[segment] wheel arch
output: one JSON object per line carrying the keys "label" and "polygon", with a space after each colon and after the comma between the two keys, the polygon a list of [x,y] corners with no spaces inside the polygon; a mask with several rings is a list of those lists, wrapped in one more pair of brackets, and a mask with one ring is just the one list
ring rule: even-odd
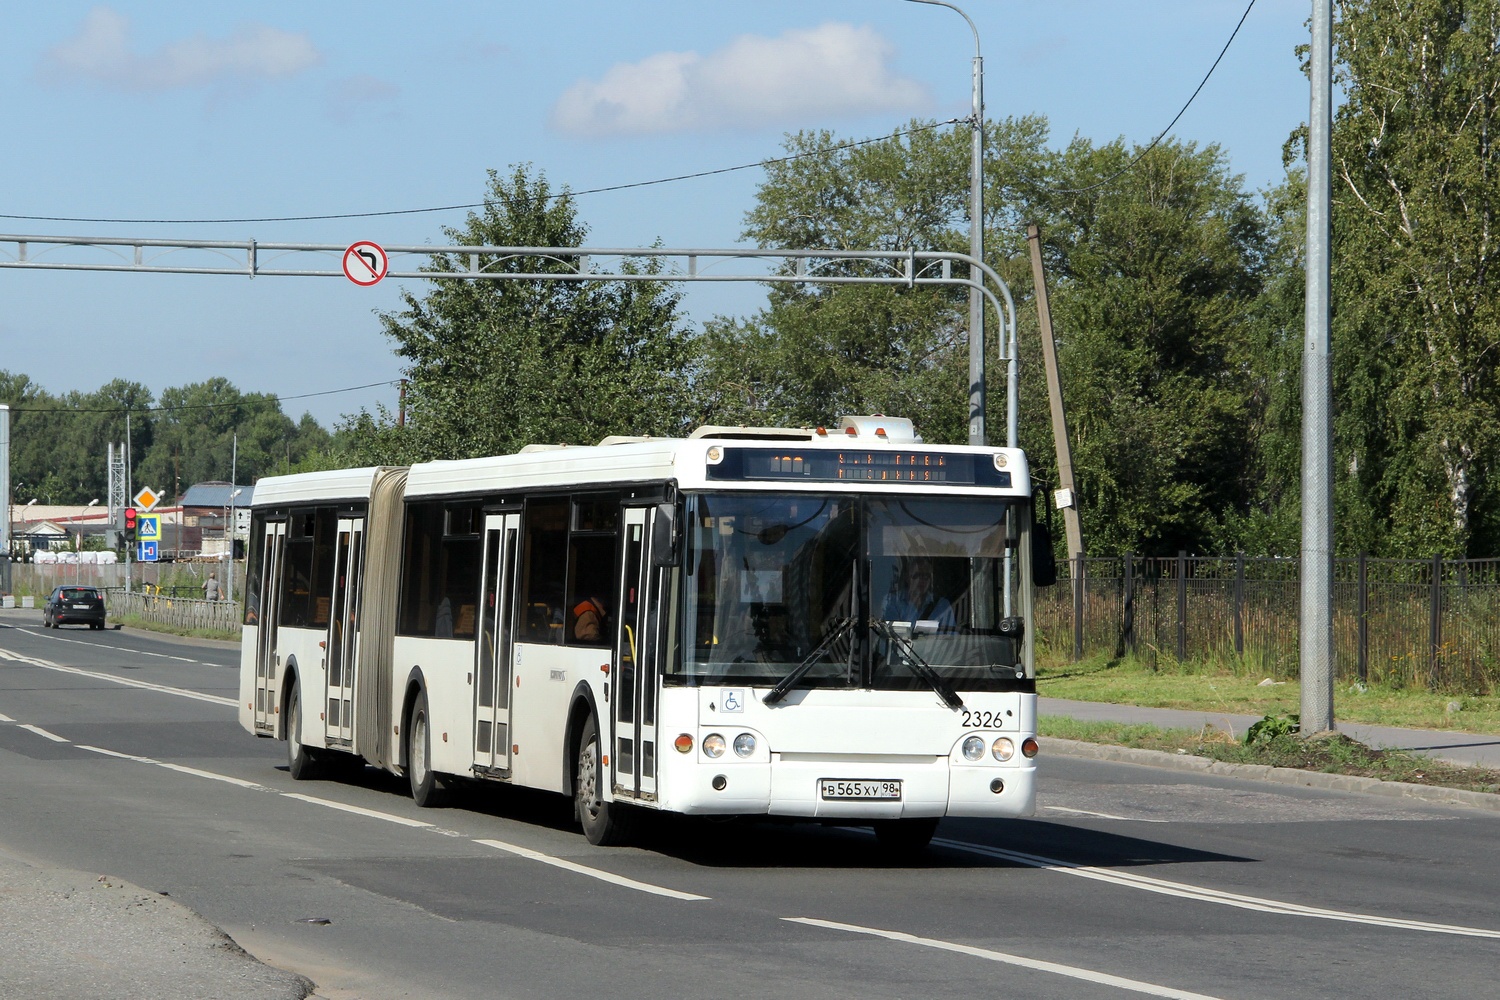
{"label": "wheel arch", "polygon": [[274,727],[277,739],[289,739],[288,723],[291,692],[295,685],[300,691],[300,673],[295,655],[288,655],[285,667],[282,671],[277,694],[278,711]]}
{"label": "wheel arch", "polygon": [[397,718],[400,729],[396,751],[397,763],[403,770],[408,766],[407,751],[409,719],[412,708],[418,695],[426,690],[425,676],[420,665],[414,665],[408,673],[403,689],[400,712]]}
{"label": "wheel arch", "polygon": [[574,781],[577,771],[579,749],[578,745],[585,722],[591,716],[596,719],[601,746],[608,748],[606,720],[599,712],[593,691],[586,681],[579,681],[571,698],[564,734],[562,787],[564,794],[570,797],[574,794]]}

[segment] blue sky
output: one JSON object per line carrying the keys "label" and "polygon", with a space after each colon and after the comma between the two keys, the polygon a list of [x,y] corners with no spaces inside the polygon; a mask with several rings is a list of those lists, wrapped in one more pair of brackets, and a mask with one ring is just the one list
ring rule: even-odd
{"label": "blue sky", "polygon": [[[527,162],[576,191],[754,162],[778,155],[784,132],[814,127],[857,138],[887,134],[915,116],[946,118],[968,114],[973,36],[956,12],[903,0],[648,0],[605,2],[282,3],[56,2],[0,10],[0,120],[7,155],[0,157],[0,215],[146,219],[254,218],[382,211],[474,202],[482,196],[486,169]],[[363,289],[343,280],[0,270],[0,368],[26,373],[51,391],[90,390],[118,376],[161,389],[223,375],[242,389],[293,396],[397,378],[400,369],[374,313],[398,306],[396,281]],[[959,0],[980,30],[987,116],[1045,114],[1058,145],[1073,135],[1146,142],[1172,119],[1225,43],[1249,0]],[[1232,48],[1173,134],[1184,140],[1221,143],[1251,190],[1280,181],[1282,142],[1307,115],[1308,93],[1293,47],[1307,40],[1307,0],[1257,0]],[[735,246],[761,174],[756,170],[578,199],[594,246]],[[0,233],[337,243],[440,244],[441,226],[461,224],[463,212],[340,221],[206,225],[0,220]],[[755,286],[694,285],[685,300],[692,318],[753,311],[764,297]],[[381,388],[285,402],[292,417],[308,411],[326,425],[363,406],[394,405],[395,389]]]}

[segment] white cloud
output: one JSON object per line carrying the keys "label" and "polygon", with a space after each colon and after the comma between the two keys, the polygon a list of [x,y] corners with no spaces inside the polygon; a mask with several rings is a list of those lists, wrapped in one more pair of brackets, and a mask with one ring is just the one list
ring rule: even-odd
{"label": "white cloud", "polygon": [[830,22],[816,28],[791,30],[776,38],[744,35],[704,57],[695,52],[658,53],[635,63],[612,66],[599,81],[582,80],[567,89],[553,107],[553,123],[564,131],[585,134],[628,134],[675,132],[746,126],[789,126],[819,121],[831,115],[917,111],[932,104],[930,94],[922,83],[896,74],[890,64],[895,48],[870,28]]}
{"label": "white cloud", "polygon": [[243,23],[225,38],[210,38],[200,35],[163,45],[154,52],[138,53],[131,50],[129,21],[123,14],[103,5],[88,12],[77,34],[47,51],[40,66],[45,77],[60,81],[88,80],[136,91],[158,91],[195,88],[228,82],[291,77],[321,62],[322,57],[308,36],[256,23]]}

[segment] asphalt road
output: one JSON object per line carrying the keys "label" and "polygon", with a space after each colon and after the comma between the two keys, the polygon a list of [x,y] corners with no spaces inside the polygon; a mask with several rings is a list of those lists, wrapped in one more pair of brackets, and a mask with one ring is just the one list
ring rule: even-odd
{"label": "asphalt road", "polygon": [[111,873],[192,907],[265,962],[309,976],[329,998],[667,996],[856,998],[1381,997],[1483,997],[1500,995],[1500,818],[1487,814],[1115,763],[1043,756],[1041,810],[1035,821],[948,821],[920,864],[889,864],[862,830],[680,822],[657,824],[646,849],[592,849],[571,826],[561,800],[504,787],[466,796],[453,809],[417,810],[399,780],[368,770],[339,781],[293,782],[284,770],[284,744],[254,739],[235,724],[237,650],[122,632],[48,631],[9,614],[0,623],[0,847],[62,867]]}

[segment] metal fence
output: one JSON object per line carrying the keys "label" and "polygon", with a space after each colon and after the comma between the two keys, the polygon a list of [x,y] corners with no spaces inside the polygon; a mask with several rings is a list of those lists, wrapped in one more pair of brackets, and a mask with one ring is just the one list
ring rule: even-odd
{"label": "metal fence", "polygon": [[181,629],[221,632],[227,638],[238,638],[242,617],[242,604],[237,601],[211,601],[198,598],[175,597],[168,594],[152,594],[111,590],[106,593],[106,603],[110,616],[132,616]]}
{"label": "metal fence", "polygon": [[[1044,661],[1067,662],[1100,653],[1186,660],[1230,660],[1275,677],[1296,677],[1298,665],[1300,591],[1299,558],[1205,557],[1143,557],[1128,553],[1122,557],[1090,558],[1060,566],[1058,586],[1038,591],[1038,651]],[[1334,560],[1335,669],[1337,677],[1403,687],[1487,693],[1500,686],[1500,560],[1382,559],[1363,557]]]}
{"label": "metal fence", "polygon": [[[109,591],[123,591],[128,569],[124,564],[11,564],[11,593],[17,596],[34,596],[40,603],[58,585],[92,586]],[[129,572],[133,589],[172,594],[176,596],[203,596],[202,582],[211,572],[217,575],[222,586],[226,584],[225,569],[221,561],[133,563]],[[241,561],[234,565],[235,576],[233,593],[237,598],[243,591],[245,564]]]}

